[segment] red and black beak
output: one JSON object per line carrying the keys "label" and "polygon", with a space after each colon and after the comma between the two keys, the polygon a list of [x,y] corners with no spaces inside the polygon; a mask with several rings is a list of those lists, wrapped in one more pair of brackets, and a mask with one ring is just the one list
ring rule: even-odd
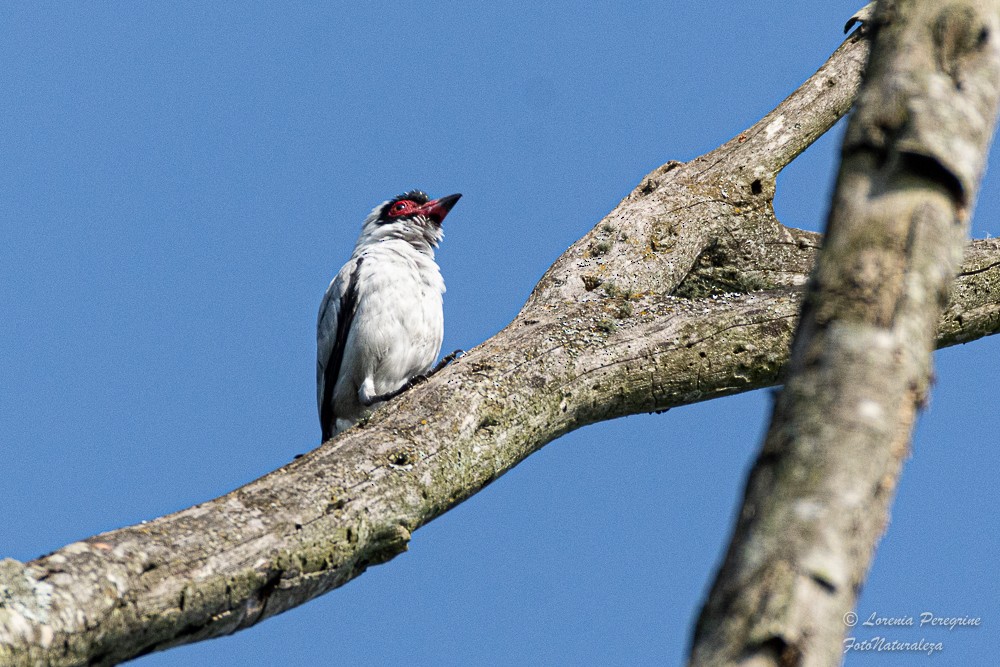
{"label": "red and black beak", "polygon": [[461,194],[454,194],[434,200],[428,202],[414,212],[425,216],[440,225],[449,212],[461,197]]}

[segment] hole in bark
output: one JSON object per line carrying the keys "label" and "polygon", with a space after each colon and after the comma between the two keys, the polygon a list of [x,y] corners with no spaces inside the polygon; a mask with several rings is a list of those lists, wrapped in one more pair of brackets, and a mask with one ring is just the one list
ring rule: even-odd
{"label": "hole in bark", "polygon": [[480,430],[488,429],[499,424],[499,420],[493,415],[488,414],[483,417],[479,423],[476,428],[477,431]]}
{"label": "hole in bark", "polygon": [[957,205],[965,205],[965,191],[962,182],[949,168],[932,156],[909,152],[900,152],[900,164],[902,168],[915,176],[937,184],[947,190]]}
{"label": "hole in bark", "polygon": [[771,652],[775,662],[780,665],[789,667],[796,666],[801,664],[802,654],[798,646],[790,643],[778,636],[774,636],[760,644],[761,652]]}
{"label": "hole in bark", "polygon": [[761,194],[763,190],[762,183],[760,179],[755,179],[751,184],[751,191],[753,195],[757,195]]}
{"label": "hole in bark", "polygon": [[329,503],[326,507],[326,512],[329,513],[338,510],[343,509],[347,502],[343,499],[338,499],[333,502]]}
{"label": "hole in bark", "polygon": [[389,454],[389,460],[390,464],[400,466],[406,465],[412,463],[412,458],[409,452],[404,450],[400,450]]}
{"label": "hole in bark", "polygon": [[830,594],[834,594],[836,591],[836,585],[831,580],[820,574],[814,572],[810,574],[811,580]]}

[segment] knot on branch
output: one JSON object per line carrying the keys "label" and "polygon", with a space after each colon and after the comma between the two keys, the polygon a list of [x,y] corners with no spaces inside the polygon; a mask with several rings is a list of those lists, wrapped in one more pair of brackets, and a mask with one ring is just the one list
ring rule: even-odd
{"label": "knot on branch", "polygon": [[963,70],[968,59],[983,51],[990,37],[989,27],[982,21],[977,13],[969,6],[952,6],[943,7],[935,20],[931,29],[935,57],[938,70],[950,77],[957,90],[963,90]]}

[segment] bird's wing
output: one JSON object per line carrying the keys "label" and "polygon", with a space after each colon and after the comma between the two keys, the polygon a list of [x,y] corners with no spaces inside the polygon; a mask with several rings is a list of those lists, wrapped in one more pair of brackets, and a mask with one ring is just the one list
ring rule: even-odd
{"label": "bird's wing", "polygon": [[331,283],[326,292],[320,307],[317,326],[317,397],[319,414],[324,442],[335,433],[337,417],[333,408],[334,391],[343,361],[344,352],[355,311],[357,298],[357,278],[363,258],[358,258],[345,265]]}

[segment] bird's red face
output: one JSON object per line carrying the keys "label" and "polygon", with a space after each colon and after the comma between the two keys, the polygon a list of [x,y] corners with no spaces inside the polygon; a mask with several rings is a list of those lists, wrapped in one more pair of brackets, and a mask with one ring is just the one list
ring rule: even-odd
{"label": "bird's red face", "polygon": [[420,215],[425,217],[437,224],[441,224],[448,213],[461,196],[460,193],[434,200],[423,202],[419,202],[412,199],[400,199],[392,203],[385,214],[390,222],[396,219],[408,218]]}

